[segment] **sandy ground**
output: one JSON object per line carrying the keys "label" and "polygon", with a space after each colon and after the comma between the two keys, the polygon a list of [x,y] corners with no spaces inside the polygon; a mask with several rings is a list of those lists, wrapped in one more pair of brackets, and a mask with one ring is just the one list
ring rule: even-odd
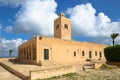
{"label": "sandy ground", "polygon": [[[115,69],[111,70],[95,70],[95,69],[88,71],[84,71],[83,72],[82,67],[84,63],[81,62],[70,64],[76,66],[77,72],[78,73],[80,74],[78,76],[74,76],[74,78],[72,79],[66,79],[62,78],[64,79],[61,78],[60,80],[120,80],[120,68]],[[41,66],[28,64],[17,62],[12,59],[6,58],[2,58],[1,57],[0,62],[2,62],[7,65],[11,67],[17,71],[21,73],[26,76],[29,76],[29,71],[32,70],[40,70],[44,69],[53,68],[64,66],[65,65],[56,64],[52,64],[52,63],[47,66]],[[0,66],[0,80],[20,80],[20,79],[7,71]],[[87,64],[89,63],[87,62],[86,62]],[[70,78],[72,78],[71,76]]]}
{"label": "sandy ground", "polygon": [[0,65],[0,80],[23,80],[19,78],[9,72],[2,67]]}
{"label": "sandy ground", "polygon": [[[35,70],[39,70],[51,68],[61,67],[62,65],[57,64],[51,65],[53,64],[46,66],[41,66],[29,64],[22,63],[15,61],[15,63],[13,59],[5,58],[1,58],[0,61],[1,62],[12,68],[17,71],[21,73],[26,76],[29,76],[29,71]],[[13,60],[13,61],[12,62],[12,60]],[[0,78],[0,80],[1,80],[1,79]]]}

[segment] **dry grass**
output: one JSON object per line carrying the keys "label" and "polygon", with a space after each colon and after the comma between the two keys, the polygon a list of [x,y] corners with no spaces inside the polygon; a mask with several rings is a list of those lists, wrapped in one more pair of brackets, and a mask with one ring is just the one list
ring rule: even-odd
{"label": "dry grass", "polygon": [[[110,66],[106,64],[103,64],[100,69],[96,70],[86,71],[82,71],[78,73],[72,73],[61,76],[54,77],[46,79],[42,79],[43,80],[120,80],[120,68],[119,68],[115,66]],[[41,80],[41,79],[37,79],[40,80]]]}

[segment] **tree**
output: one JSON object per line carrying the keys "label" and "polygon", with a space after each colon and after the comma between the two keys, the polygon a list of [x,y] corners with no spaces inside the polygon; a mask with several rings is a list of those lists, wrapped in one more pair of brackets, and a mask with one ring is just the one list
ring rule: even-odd
{"label": "tree", "polygon": [[105,57],[108,62],[120,62],[120,45],[117,45],[113,46],[109,46],[104,49],[104,53]]}
{"label": "tree", "polygon": [[11,58],[11,55],[13,51],[11,48],[9,51],[9,55]]}
{"label": "tree", "polygon": [[117,38],[119,34],[118,33],[115,33],[111,34],[111,36],[113,45],[114,47],[115,39],[116,38]]}

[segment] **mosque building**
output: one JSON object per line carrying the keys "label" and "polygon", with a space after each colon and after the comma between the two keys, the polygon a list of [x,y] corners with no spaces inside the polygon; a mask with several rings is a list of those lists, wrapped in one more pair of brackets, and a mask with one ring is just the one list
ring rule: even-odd
{"label": "mosque building", "polygon": [[36,36],[24,43],[18,47],[18,59],[19,61],[23,61],[27,63],[33,63],[35,64],[47,62],[53,62],[61,64],[66,64],[78,62],[85,61],[88,59],[95,60],[105,60],[104,53],[104,49],[107,45],[100,44],[87,42],[83,42],[75,41],[71,40],[71,23],[70,19],[66,18],[63,13],[61,13],[58,18],[54,20],[54,38],[41,36]]}

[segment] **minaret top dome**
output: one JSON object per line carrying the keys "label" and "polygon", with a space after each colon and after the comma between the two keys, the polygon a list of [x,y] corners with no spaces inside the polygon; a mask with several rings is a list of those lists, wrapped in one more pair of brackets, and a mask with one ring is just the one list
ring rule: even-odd
{"label": "minaret top dome", "polygon": [[62,17],[64,17],[64,13],[62,11],[59,16]]}

